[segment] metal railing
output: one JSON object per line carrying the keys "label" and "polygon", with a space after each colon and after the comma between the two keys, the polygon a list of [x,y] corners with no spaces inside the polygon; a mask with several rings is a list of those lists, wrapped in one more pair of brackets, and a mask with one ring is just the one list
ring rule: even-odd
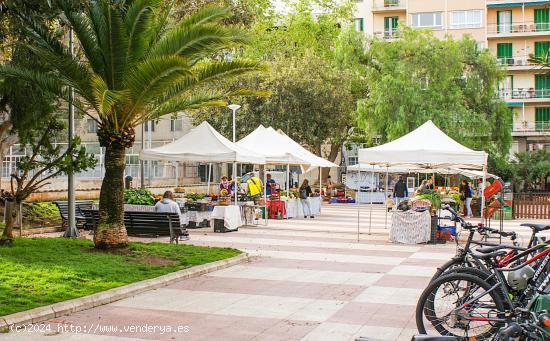
{"label": "metal railing", "polygon": [[387,30],[389,31],[378,32],[374,32],[374,36],[385,40],[389,40],[394,39],[400,37],[400,33],[402,33],[398,30]]}
{"label": "metal railing", "polygon": [[529,56],[523,55],[525,56],[521,56],[505,57],[497,58],[497,60],[500,64],[510,66],[532,66],[537,65],[532,63],[529,60]]}
{"label": "metal railing", "polygon": [[391,9],[391,8],[404,6],[404,1],[402,0],[375,0],[373,4],[373,8],[376,9],[382,9],[386,8]]}
{"label": "metal railing", "polygon": [[530,121],[532,122],[528,122],[514,123],[512,128],[513,132],[550,132],[550,121]]}
{"label": "metal railing", "polygon": [[516,99],[539,99],[550,98],[550,88],[546,89],[546,88],[542,89],[528,88],[514,88],[512,89],[499,89],[498,94],[500,98],[505,100]]}
{"label": "metal railing", "polygon": [[550,23],[543,23],[525,22],[520,23],[496,24],[487,24],[487,34],[500,34],[525,33],[541,32],[550,31]]}

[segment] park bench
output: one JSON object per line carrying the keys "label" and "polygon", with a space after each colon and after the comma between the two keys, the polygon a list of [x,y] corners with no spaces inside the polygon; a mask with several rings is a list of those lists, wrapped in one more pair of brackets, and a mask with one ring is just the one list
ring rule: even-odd
{"label": "park bench", "polygon": [[[75,201],[75,218],[77,226],[80,224],[86,227],[86,220],[83,213],[83,210],[88,209],[93,209],[93,201],[89,200],[83,200],[81,201]],[[62,227],[65,228],[68,223],[68,201],[54,201],[54,204],[58,207],[62,221]]]}
{"label": "park bench", "polygon": [[[143,236],[152,236],[156,237],[161,236],[170,236],[170,242],[176,241],[176,245],[180,237],[187,236],[186,229],[180,225],[179,215],[177,213],[155,212],[124,211],[124,222],[128,235]],[[95,231],[99,220],[99,214],[98,210],[88,209],[84,209],[83,213],[86,220],[86,225],[91,229]]]}

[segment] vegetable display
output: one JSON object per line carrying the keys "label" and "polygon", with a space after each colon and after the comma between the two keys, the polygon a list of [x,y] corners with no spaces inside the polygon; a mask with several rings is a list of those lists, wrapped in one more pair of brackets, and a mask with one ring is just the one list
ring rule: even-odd
{"label": "vegetable display", "polygon": [[147,189],[143,189],[128,189],[124,191],[124,201],[126,204],[141,205],[154,205],[155,201],[154,197],[151,191]]}

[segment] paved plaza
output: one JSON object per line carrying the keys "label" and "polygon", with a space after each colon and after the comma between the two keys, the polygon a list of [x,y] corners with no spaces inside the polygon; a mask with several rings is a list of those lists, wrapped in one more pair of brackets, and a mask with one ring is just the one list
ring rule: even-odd
{"label": "paved plaza", "polygon": [[[367,206],[361,207],[361,236],[357,242],[357,205],[324,205],[321,216],[314,219],[272,220],[268,226],[245,227],[234,233],[216,234],[203,230],[191,230],[191,244],[199,245],[235,247],[248,253],[252,257],[250,262],[177,283],[110,304],[50,321],[43,332],[0,334],[0,340],[32,340],[46,334],[48,340],[109,340],[118,341],[140,339],[171,340],[352,340],[359,335],[380,340],[408,340],[415,332],[414,312],[417,299],[438,265],[450,258],[454,252],[454,244],[440,245],[399,245],[388,243],[388,230],[384,229],[385,215],[383,207],[375,207],[372,216],[373,229],[368,235],[368,226],[371,215]],[[508,227],[517,228],[520,222],[514,222]]]}

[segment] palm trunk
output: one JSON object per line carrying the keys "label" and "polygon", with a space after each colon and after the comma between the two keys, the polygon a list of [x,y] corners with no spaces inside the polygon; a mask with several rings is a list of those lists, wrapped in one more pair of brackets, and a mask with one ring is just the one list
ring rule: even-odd
{"label": "palm trunk", "polygon": [[1,238],[0,239],[0,245],[12,243],[15,238],[15,236],[13,232],[13,228],[15,224],[17,211],[16,210],[19,204],[13,199],[5,200],[5,227]]}
{"label": "palm trunk", "polygon": [[128,240],[127,233],[124,224],[124,180],[123,180],[125,164],[125,148],[119,144],[115,143],[106,146],[105,157],[105,173],[100,193],[99,216],[98,226],[94,238],[96,248],[115,248],[127,246]]}

